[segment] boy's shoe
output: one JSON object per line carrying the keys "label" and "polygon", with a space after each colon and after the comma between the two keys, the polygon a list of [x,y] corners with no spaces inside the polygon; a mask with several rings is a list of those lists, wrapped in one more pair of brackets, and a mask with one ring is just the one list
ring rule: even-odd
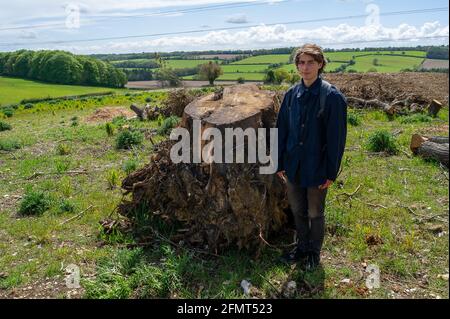
{"label": "boy's shoe", "polygon": [[309,252],[306,259],[306,269],[309,271],[314,271],[320,264],[320,254],[318,254],[314,252]]}
{"label": "boy's shoe", "polygon": [[291,264],[299,262],[307,258],[308,255],[309,254],[298,249],[298,246],[291,251],[286,253],[280,257],[280,261],[289,264]]}

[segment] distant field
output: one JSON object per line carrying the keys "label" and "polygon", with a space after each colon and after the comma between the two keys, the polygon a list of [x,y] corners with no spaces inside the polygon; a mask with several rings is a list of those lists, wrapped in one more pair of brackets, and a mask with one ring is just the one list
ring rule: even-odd
{"label": "distant field", "polygon": [[176,69],[189,68],[193,68],[197,66],[214,60],[167,60],[165,61],[169,67]]}
{"label": "distant field", "polygon": [[260,65],[225,65],[221,66],[222,68],[224,73],[239,73],[243,72],[244,73],[254,72],[265,73],[269,66],[267,63],[266,65],[262,64]]}
{"label": "distant field", "polygon": [[269,55],[263,55],[251,57],[235,62],[231,63],[236,65],[243,64],[263,64],[284,63],[288,63],[289,61],[289,54],[273,54]]}
{"label": "distant field", "polygon": [[425,59],[421,66],[421,69],[449,69],[449,60],[430,59]]}
{"label": "distant field", "polygon": [[249,81],[261,81],[264,79],[265,73],[224,73],[223,75],[218,78],[218,80],[236,80],[241,77]]}
{"label": "distant field", "polygon": [[[406,68],[414,68],[421,65],[423,58],[404,57],[394,56],[373,55],[369,56],[366,56],[355,58],[356,64],[348,67],[347,71],[351,69],[355,70],[358,72],[366,72],[370,69],[375,68],[379,72],[385,73],[390,72],[398,72]],[[378,61],[379,65],[375,66],[372,61],[376,58]]]}
{"label": "distant field", "polygon": [[112,91],[122,91],[118,89],[99,87],[78,86],[68,85],[49,84],[33,81],[14,78],[0,77],[0,105],[5,105],[17,103],[24,99],[39,98],[56,97],[87,94],[92,93],[96,93]]}
{"label": "distant field", "polygon": [[333,61],[349,61],[354,57],[358,57],[358,56],[371,54],[372,55],[392,55],[396,56],[399,55],[403,55],[402,52],[405,52],[404,56],[408,56],[425,57],[427,52],[423,51],[352,51],[350,52],[325,52],[325,56]]}

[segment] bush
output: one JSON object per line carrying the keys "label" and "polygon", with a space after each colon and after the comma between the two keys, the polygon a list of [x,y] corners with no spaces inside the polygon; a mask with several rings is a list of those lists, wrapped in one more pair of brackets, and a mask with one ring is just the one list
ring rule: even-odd
{"label": "bush", "polygon": [[8,108],[4,108],[2,111],[5,116],[10,118],[11,117],[12,117],[14,113],[14,109],[9,107]]}
{"label": "bush", "polygon": [[166,135],[170,133],[170,130],[174,127],[178,125],[180,119],[174,115],[163,120],[160,118],[158,119],[158,123],[160,126],[158,129],[158,134],[162,135]]}
{"label": "bush", "polygon": [[0,122],[0,132],[2,131],[11,130],[12,128],[13,127],[9,124],[5,122],[1,121]]}
{"label": "bush", "polygon": [[16,140],[0,140],[0,150],[9,151],[22,148],[21,147],[21,143]]}
{"label": "bush", "polygon": [[30,103],[26,103],[24,106],[24,109],[30,109],[34,107],[34,104]]}
{"label": "bush", "polygon": [[355,126],[359,126],[361,124],[361,120],[359,116],[358,115],[353,113],[349,113],[347,119],[347,121],[350,125]]}
{"label": "bush", "polygon": [[76,207],[73,203],[69,201],[64,199],[65,200],[62,200],[59,206],[59,212],[64,213],[74,213],[76,209]]}
{"label": "bush", "polygon": [[126,130],[118,134],[117,138],[116,139],[116,148],[119,149],[129,149],[134,145],[138,145],[142,144],[143,140],[143,134],[138,131]]}
{"label": "bush", "polygon": [[19,213],[23,215],[40,215],[51,207],[51,201],[48,195],[43,192],[39,191],[34,191],[30,190],[25,193],[25,195],[20,204]]}
{"label": "bush", "polygon": [[237,83],[241,84],[245,83],[245,78],[241,77],[238,77],[237,79]]}
{"label": "bush", "polygon": [[145,102],[149,103],[153,101],[152,100],[150,97],[147,97],[145,100]]}
{"label": "bush", "polygon": [[377,131],[370,136],[368,142],[368,150],[375,152],[385,152],[389,154],[397,154],[399,150],[397,143],[395,139],[392,134],[386,131],[382,130],[381,131]]}

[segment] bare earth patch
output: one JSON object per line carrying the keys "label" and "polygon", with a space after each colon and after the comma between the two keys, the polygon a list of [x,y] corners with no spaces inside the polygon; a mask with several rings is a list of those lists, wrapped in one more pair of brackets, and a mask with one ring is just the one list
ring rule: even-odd
{"label": "bare earth patch", "polygon": [[127,118],[127,119],[135,117],[135,113],[129,109],[128,109],[124,107],[104,107],[95,110],[94,114],[93,114],[85,119],[86,122],[91,123],[106,122],[111,120],[115,118],[116,117],[123,116]]}

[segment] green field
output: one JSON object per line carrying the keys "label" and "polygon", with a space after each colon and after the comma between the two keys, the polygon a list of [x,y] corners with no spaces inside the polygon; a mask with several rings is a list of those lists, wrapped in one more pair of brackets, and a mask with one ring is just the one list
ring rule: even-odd
{"label": "green field", "polygon": [[353,57],[358,57],[358,56],[371,54],[372,55],[388,55],[401,56],[403,52],[405,52],[406,57],[407,56],[426,57],[426,51],[353,51],[354,52],[325,52],[325,56],[332,61],[340,61],[344,62],[353,59]]}
{"label": "green field", "polygon": [[[449,259],[448,206],[448,171],[435,162],[412,155],[409,146],[412,134],[420,132],[446,135],[449,118],[448,105],[440,111],[437,118],[419,121],[413,116],[399,116],[389,119],[383,111],[349,108],[349,117],[360,119],[360,126],[348,125],[348,134],[341,172],[336,182],[331,185],[326,200],[326,234],[322,254],[322,266],[311,272],[280,263],[277,259],[293,238],[266,237],[267,243],[255,258],[255,250],[238,250],[235,246],[213,255],[171,240],[177,231],[155,217],[142,224],[147,229],[142,242],[117,228],[107,235],[98,222],[106,218],[119,219],[115,209],[124,197],[120,184],[127,174],[148,164],[155,149],[153,144],[169,138],[157,133],[162,124],[158,121],[141,121],[137,119],[112,121],[113,133],[108,135],[105,122],[85,122],[97,109],[105,106],[144,105],[149,97],[155,106],[161,106],[168,92],[142,92],[135,95],[122,95],[50,103],[36,103],[33,109],[17,110],[13,117],[1,120],[13,126],[11,130],[0,132],[0,146],[4,147],[16,141],[19,148],[0,151],[0,179],[0,204],[0,298],[194,298],[237,298],[247,300],[251,298],[284,298],[282,292],[288,282],[295,281],[297,288],[292,298],[341,298],[345,299],[426,298],[449,298],[448,265]],[[393,134],[401,152],[395,155],[368,151],[367,144],[373,133],[383,129]],[[40,215],[24,216],[18,212],[30,190],[46,195],[49,208]],[[146,138],[142,144],[129,150],[119,150],[114,147],[121,129],[126,126],[149,135],[153,140]],[[66,287],[66,266],[76,264],[81,270],[80,290]],[[365,287],[368,264],[379,267],[381,279],[380,287],[369,290]],[[244,278],[252,284],[251,296],[245,295],[240,285]]]}
{"label": "green field", "polygon": [[168,67],[170,67],[174,69],[193,68],[194,68],[199,65],[207,63],[210,61],[215,61],[213,60],[165,60],[165,63],[166,61]]}
{"label": "green field", "polygon": [[[354,60],[357,62],[353,65],[347,67],[347,71],[352,69],[358,72],[366,72],[371,69],[375,68],[379,72],[383,73],[392,72],[398,72],[403,69],[410,68],[414,68],[418,66],[423,62],[424,58],[404,57],[395,56],[375,55],[367,56],[358,57]],[[373,63],[375,57],[378,61],[379,65],[375,66]]]}
{"label": "green field", "polygon": [[247,73],[242,72],[238,73],[225,73],[218,78],[218,80],[236,80],[239,78],[244,78],[244,80],[253,81],[261,81],[264,79],[265,73],[258,73],[252,72],[254,73]]}
{"label": "green field", "polygon": [[92,93],[98,93],[112,91],[116,92],[119,91],[123,91],[123,89],[116,89],[100,87],[77,86],[71,85],[66,85],[48,84],[34,81],[15,78],[3,77],[0,76],[0,105],[6,105],[20,102],[24,99],[70,96],[87,94]]}
{"label": "green field", "polygon": [[254,72],[265,73],[269,66],[268,64],[266,65],[263,64],[259,65],[222,65],[221,67],[224,73],[242,73],[240,72],[247,73]]}
{"label": "green field", "polygon": [[270,55],[263,55],[246,58],[242,60],[231,63],[232,64],[267,64],[284,63],[288,63],[289,61],[289,54],[272,54]]}

